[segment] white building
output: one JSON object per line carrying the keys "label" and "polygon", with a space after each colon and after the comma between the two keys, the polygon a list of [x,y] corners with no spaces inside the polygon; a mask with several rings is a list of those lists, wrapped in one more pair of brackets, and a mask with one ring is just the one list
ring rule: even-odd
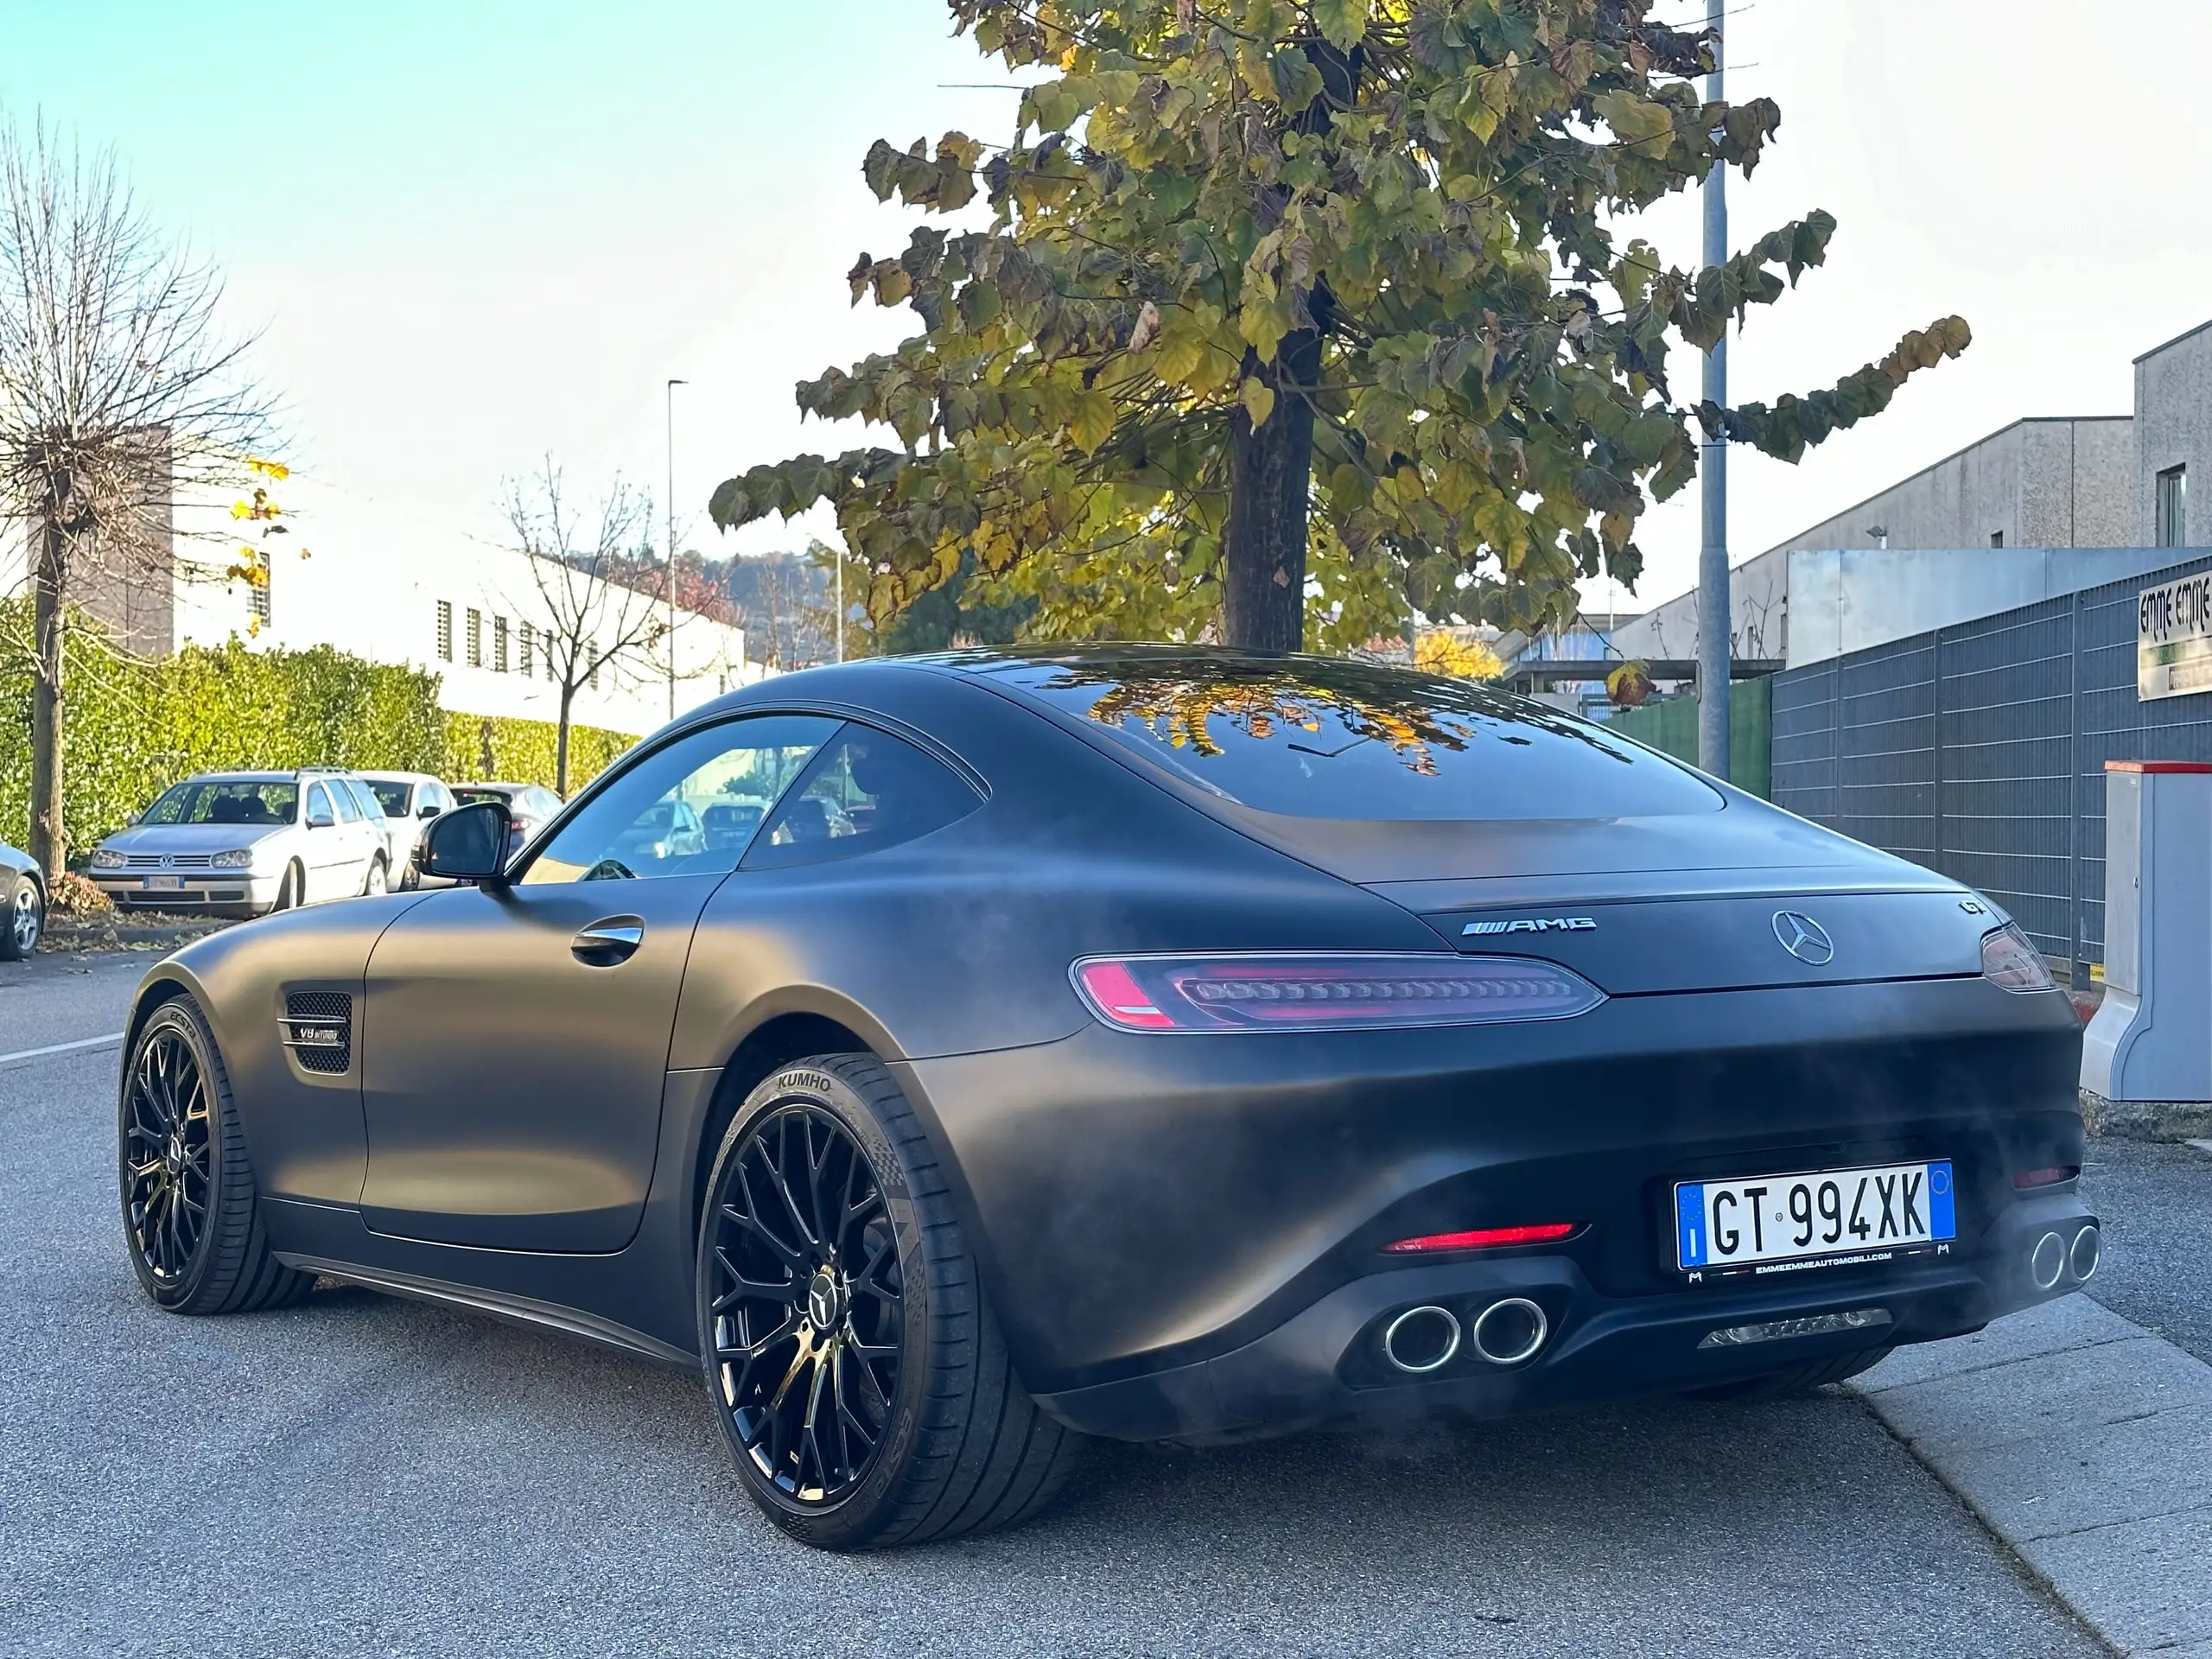
{"label": "white building", "polygon": [[[410,665],[440,676],[440,702],[450,711],[556,721],[560,697],[546,633],[556,624],[524,554],[293,478],[269,488],[283,510],[281,533],[264,534],[264,524],[232,519],[230,500],[180,502],[168,542],[168,580],[135,569],[125,581],[109,580],[79,597],[142,655],[163,656],[188,644],[219,645],[236,636],[251,649],[333,647],[373,661]],[[635,736],[653,730],[671,716],[670,641],[674,645],[673,705],[678,713],[767,672],[746,660],[743,631],[678,607],[668,639],[627,652],[577,692],[571,720]],[[636,617],[644,599],[614,592],[585,612],[594,629],[610,640],[618,611]],[[0,596],[25,591],[28,577],[19,535],[0,549]],[[267,553],[268,581],[260,585],[231,574],[246,548]]]}

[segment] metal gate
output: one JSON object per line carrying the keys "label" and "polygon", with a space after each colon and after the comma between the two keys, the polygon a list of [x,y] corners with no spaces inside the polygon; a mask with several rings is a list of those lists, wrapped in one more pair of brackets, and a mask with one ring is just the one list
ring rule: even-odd
{"label": "metal gate", "polygon": [[2212,760],[2212,693],[2139,702],[2136,694],[2137,595],[2143,588],[2212,568],[2209,556],[1937,630],[1777,676],[1773,690],[1772,798],[1784,808],[1974,886],[2005,906],[2048,957],[2078,984],[2103,960],[2105,761],[2118,759]]}

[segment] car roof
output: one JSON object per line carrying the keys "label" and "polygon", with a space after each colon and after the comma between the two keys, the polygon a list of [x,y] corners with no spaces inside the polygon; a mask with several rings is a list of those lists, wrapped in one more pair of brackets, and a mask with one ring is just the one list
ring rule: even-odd
{"label": "car roof", "polygon": [[442,779],[434,775],[414,772],[373,770],[355,774],[370,781],[379,782],[441,783]]}

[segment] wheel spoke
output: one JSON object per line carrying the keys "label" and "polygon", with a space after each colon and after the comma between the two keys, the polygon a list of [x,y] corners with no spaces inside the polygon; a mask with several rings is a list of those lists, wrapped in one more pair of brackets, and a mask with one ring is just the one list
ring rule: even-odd
{"label": "wheel spoke", "polygon": [[791,1501],[809,1506],[840,1502],[864,1478],[885,1441],[899,1387],[904,1326],[897,1241],[877,1172],[839,1117],[802,1101],[779,1104],[746,1131],[724,1163],[710,1202],[704,1309],[711,1324],[712,1360],[721,1408],[752,1471]]}

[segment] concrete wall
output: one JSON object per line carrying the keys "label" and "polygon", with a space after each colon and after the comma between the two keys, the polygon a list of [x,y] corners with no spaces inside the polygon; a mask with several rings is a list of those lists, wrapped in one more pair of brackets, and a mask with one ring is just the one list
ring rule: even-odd
{"label": "concrete wall", "polygon": [[[1786,653],[1789,551],[1777,549],[1736,566],[1731,572],[1732,655],[1746,658],[1780,658]],[[1614,632],[1612,644],[1623,656],[1634,658],[1691,658],[1697,650],[1696,598],[1694,589],[1665,602]]]}
{"label": "concrete wall", "polygon": [[2133,442],[2129,416],[2019,420],[1779,544],[1781,550],[1878,548],[1872,527],[1885,527],[1891,549],[1989,547],[1999,535],[2004,546],[2125,546],[2138,539],[2133,533]]}
{"label": "concrete wall", "polygon": [[2185,466],[2190,499],[2183,545],[2212,546],[2212,322],[2208,322],[2135,359],[2136,449],[2132,509],[2137,539],[2146,546],[2156,540],[2154,496],[2156,474],[2176,465]]}

